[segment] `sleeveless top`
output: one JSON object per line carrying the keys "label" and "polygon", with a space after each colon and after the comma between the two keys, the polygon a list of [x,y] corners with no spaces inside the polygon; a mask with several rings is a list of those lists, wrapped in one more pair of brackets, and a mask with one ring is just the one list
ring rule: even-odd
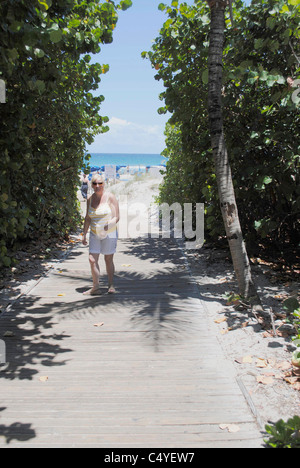
{"label": "sleeveless top", "polygon": [[109,204],[106,202],[99,205],[98,209],[93,208],[90,203],[89,210],[89,216],[91,220],[91,232],[99,238],[104,239],[109,236],[110,237],[114,237],[117,229],[116,226],[111,227],[108,231],[104,231],[104,227],[112,218],[112,212]]}

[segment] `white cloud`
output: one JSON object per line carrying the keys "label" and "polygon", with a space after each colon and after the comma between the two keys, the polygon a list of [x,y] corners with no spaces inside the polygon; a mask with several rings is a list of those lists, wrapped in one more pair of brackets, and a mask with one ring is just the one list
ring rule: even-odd
{"label": "white cloud", "polygon": [[106,152],[115,153],[121,152],[134,153],[161,153],[165,147],[164,124],[160,125],[149,125],[132,122],[113,116],[107,124],[110,129],[109,132],[97,136],[93,144],[89,148],[89,152],[100,153]]}
{"label": "white cloud", "polygon": [[108,125],[111,127],[117,127],[121,126],[121,127],[130,125],[130,122],[126,121],[127,120],[120,119],[116,117],[112,117],[109,121]]}
{"label": "white cloud", "polygon": [[111,132],[120,133],[126,128],[126,131],[130,131],[131,135],[135,135],[141,132],[146,135],[154,135],[161,136],[161,132],[164,128],[158,125],[150,125],[140,124],[121,119],[114,117],[112,117],[108,123]]}

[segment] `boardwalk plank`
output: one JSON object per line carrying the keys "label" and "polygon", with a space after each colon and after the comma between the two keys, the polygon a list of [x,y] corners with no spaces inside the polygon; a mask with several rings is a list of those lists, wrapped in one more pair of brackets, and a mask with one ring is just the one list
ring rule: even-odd
{"label": "boardwalk plank", "polygon": [[[121,241],[116,258],[116,295],[106,295],[106,277],[101,278],[102,295],[93,297],[83,296],[83,292],[90,287],[90,275],[86,248],[76,247],[67,258],[53,270],[26,295],[20,298],[0,320],[0,337],[10,330],[14,335],[6,340],[7,368],[0,371],[1,392],[0,397],[0,447],[126,447],[262,447],[262,436],[235,378],[234,368],[226,359],[203,308],[197,287],[187,271],[182,253],[174,241],[140,239],[133,241]],[[221,430],[219,424],[239,423],[240,431],[234,435]],[[48,377],[43,383],[40,377]]]}

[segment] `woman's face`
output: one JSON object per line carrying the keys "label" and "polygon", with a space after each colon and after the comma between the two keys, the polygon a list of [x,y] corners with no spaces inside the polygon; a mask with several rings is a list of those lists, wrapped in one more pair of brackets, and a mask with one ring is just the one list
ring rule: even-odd
{"label": "woman's face", "polygon": [[97,194],[101,194],[103,192],[104,188],[104,180],[103,182],[102,178],[96,178],[93,182],[93,188],[95,193]]}

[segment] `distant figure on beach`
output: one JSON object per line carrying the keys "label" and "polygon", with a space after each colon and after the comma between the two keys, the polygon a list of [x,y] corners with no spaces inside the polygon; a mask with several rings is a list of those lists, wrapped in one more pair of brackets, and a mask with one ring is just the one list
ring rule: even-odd
{"label": "distant figure on beach", "polygon": [[119,204],[116,198],[112,193],[105,191],[105,182],[103,177],[99,174],[95,174],[91,182],[94,192],[87,200],[87,210],[84,224],[83,241],[83,245],[87,245],[87,234],[90,227],[89,254],[89,259],[93,280],[93,288],[83,294],[88,295],[94,295],[99,294],[100,290],[99,284],[100,274],[99,258],[101,253],[104,255],[108,279],[108,293],[115,293],[114,283],[113,282],[115,269],[113,259],[117,246],[118,235],[117,224],[120,218],[119,209]]}
{"label": "distant figure on beach", "polygon": [[82,197],[85,199],[83,200],[87,200],[87,199],[89,184],[88,176],[85,174],[84,173],[82,180],[81,191]]}

